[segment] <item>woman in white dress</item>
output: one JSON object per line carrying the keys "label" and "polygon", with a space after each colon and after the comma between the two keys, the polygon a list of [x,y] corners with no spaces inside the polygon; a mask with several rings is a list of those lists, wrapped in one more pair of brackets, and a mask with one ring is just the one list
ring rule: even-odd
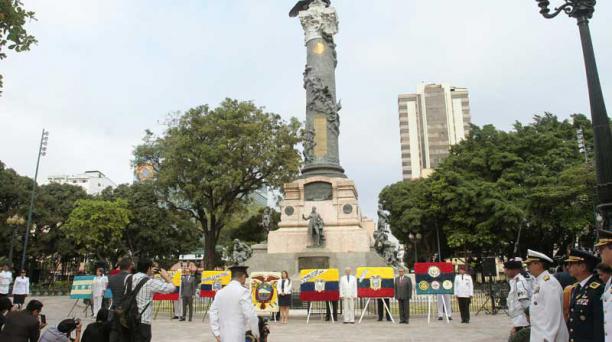
{"label": "woman in white dress", "polygon": [[101,309],[105,291],[106,291],[108,284],[108,278],[104,275],[102,267],[96,270],[96,275],[93,281],[92,286],[92,291],[93,313],[93,317],[97,317],[97,312]]}
{"label": "woman in white dress", "polygon": [[13,304],[17,305],[17,309],[20,311],[25,301],[25,298],[29,295],[30,291],[30,285],[29,278],[26,276],[27,274],[26,270],[22,270],[20,276],[17,277],[14,282],[13,293]]}

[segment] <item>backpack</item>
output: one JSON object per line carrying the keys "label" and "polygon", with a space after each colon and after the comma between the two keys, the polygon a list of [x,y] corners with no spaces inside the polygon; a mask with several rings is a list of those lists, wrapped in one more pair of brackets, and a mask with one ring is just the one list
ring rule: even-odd
{"label": "backpack", "polygon": [[139,312],[136,298],[141,289],[149,279],[148,277],[144,277],[133,290],[132,287],[132,276],[130,275],[126,282],[126,288],[125,295],[120,303],[115,307],[114,314],[121,326],[127,329],[135,328],[140,324],[142,313],[147,309],[150,304],[150,302]]}

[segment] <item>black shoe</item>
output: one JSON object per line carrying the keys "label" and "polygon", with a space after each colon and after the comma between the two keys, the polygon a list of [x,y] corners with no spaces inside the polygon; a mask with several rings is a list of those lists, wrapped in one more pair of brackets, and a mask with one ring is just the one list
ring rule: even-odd
{"label": "black shoe", "polygon": [[325,321],[330,321],[330,318],[325,318]]}
{"label": "black shoe", "polygon": [[181,321],[185,321],[185,319],[186,318],[182,317],[178,320]]}
{"label": "black shoe", "polygon": [[444,319],[442,317],[438,317],[439,322],[440,321]]}
{"label": "black shoe", "polygon": [[376,321],[382,321],[382,318],[380,318]]}
{"label": "black shoe", "polygon": [[451,321],[453,320],[452,317],[448,317],[448,320]]}
{"label": "black shoe", "polygon": [[407,324],[407,322],[405,321],[401,321],[398,323],[403,324]]}
{"label": "black shoe", "polygon": [[179,319],[179,317],[178,316],[174,316],[172,319],[172,320]]}
{"label": "black shoe", "polygon": [[192,322],[192,321],[191,317],[188,321],[191,322]]}

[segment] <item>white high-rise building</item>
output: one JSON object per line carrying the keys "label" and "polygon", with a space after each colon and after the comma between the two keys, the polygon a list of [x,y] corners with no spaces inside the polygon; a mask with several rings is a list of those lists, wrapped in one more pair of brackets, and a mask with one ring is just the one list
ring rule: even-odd
{"label": "white high-rise building", "polygon": [[102,173],[102,172],[94,170],[95,171],[87,171],[83,174],[50,176],[47,179],[49,183],[69,184],[82,187],[89,195],[94,195],[98,194],[107,187],[115,188],[116,184]]}
{"label": "white high-rise building", "polygon": [[470,114],[468,90],[464,88],[456,87],[445,84],[420,84],[417,89],[417,93],[411,94],[402,94],[398,96],[399,116],[401,144],[403,179],[416,179],[429,176],[442,160],[448,156],[450,147],[464,139],[469,134],[470,124]]}

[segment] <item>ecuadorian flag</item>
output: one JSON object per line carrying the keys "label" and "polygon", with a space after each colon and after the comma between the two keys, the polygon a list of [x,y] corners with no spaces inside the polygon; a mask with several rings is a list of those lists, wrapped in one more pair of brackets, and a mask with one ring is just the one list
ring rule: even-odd
{"label": "ecuadorian flag", "polygon": [[306,269],[300,271],[300,277],[301,281],[300,290],[300,299],[303,301],[335,301],[339,300],[339,273],[338,269]]}
{"label": "ecuadorian flag", "polygon": [[153,297],[154,302],[155,301],[176,301],[180,298],[179,297],[181,282],[181,278],[182,272],[179,270],[174,272],[170,271],[168,272],[170,277],[172,278],[172,282],[175,286],[176,288],[174,292],[172,293],[167,294],[155,293]]}
{"label": "ecuadorian flag", "polygon": [[87,299],[91,298],[92,294],[92,284],[95,276],[91,275],[87,275],[85,276],[75,276],[72,285],[70,295],[70,299]]}
{"label": "ecuadorian flag", "polygon": [[365,298],[389,298],[394,297],[394,270],[390,267],[358,267],[356,273],[358,288],[358,297]]}
{"label": "ecuadorian flag", "polygon": [[213,298],[217,292],[227,285],[228,285],[231,280],[231,273],[228,269],[224,271],[203,271],[202,273],[200,287],[200,297]]}

